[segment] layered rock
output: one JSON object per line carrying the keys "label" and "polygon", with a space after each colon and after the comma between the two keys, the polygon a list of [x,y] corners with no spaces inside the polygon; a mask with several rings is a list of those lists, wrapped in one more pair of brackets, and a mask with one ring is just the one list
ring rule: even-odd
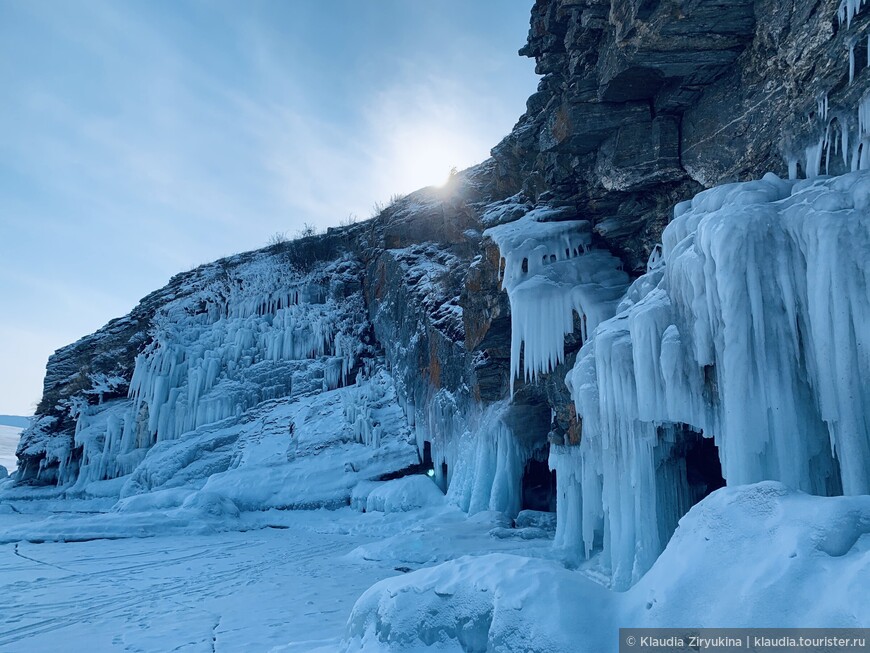
{"label": "layered rock", "polygon": [[[572,208],[578,216],[592,221],[598,238],[621,255],[630,270],[640,273],[668,218],[670,207],[706,186],[759,177],[768,170],[785,176],[789,159],[798,160],[826,127],[818,111],[819,99],[827,98],[827,113],[856,129],[855,108],[867,87],[865,32],[869,14],[859,11],[848,24],[840,24],[837,0],[734,0],[538,0],[533,9],[529,41],[520,53],[535,58],[541,81],[517,127],[493,151],[503,185],[522,191],[533,201],[553,202]],[[850,84],[849,49],[854,56],[854,79]]]}

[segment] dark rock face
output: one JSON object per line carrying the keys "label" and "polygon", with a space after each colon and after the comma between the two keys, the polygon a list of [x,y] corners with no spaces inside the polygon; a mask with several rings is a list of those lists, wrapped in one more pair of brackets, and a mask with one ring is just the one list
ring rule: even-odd
{"label": "dark rock face", "polygon": [[848,83],[848,42],[864,32],[868,16],[859,12],[848,29],[838,24],[837,0],[538,0],[533,9],[529,41],[520,53],[535,58],[542,79],[517,127],[492,151],[504,185],[524,191],[533,202],[545,197],[572,206],[580,217],[591,220],[602,243],[620,254],[629,270],[640,271],[669,216],[671,205],[715,184],[757,177],[769,170],[785,175],[787,157],[799,154],[820,131],[816,109],[819,98],[826,93],[832,111],[844,112],[853,122],[857,102],[866,89],[866,51],[857,50],[855,83]]}
{"label": "dark rock face", "polygon": [[[586,219],[594,226],[594,245],[612,250],[633,274],[641,272],[676,203],[714,184],[757,177],[770,170],[785,176],[788,158],[796,158],[820,131],[819,101],[826,93],[831,115],[854,128],[856,104],[870,86],[866,48],[853,39],[866,31],[870,10],[859,12],[848,28],[835,18],[839,0],[535,0],[528,41],[520,52],[535,59],[541,81],[513,131],[493,149],[491,160],[457,175],[445,189],[422,189],[390,206],[377,219],[285,245],[288,265],[302,267],[349,252],[359,261],[370,321],[406,404],[407,416],[427,440],[451,436],[442,427],[453,419],[458,430],[469,411],[509,396],[510,308],[499,281],[500,254],[483,229],[519,218],[531,209],[543,205],[559,209],[555,219]],[[74,426],[63,405],[72,397],[92,391],[99,373],[119,380],[110,391],[124,395],[137,353],[148,343],[151,321],[161,306],[184,288],[194,288],[227,266],[244,265],[249,255],[243,254],[176,276],[166,287],[148,296],[128,315],[56,353],[50,360],[39,410],[44,430],[71,440]],[[511,420],[533,442],[578,443],[581,431],[563,380],[581,344],[579,336],[567,337],[565,363],[533,384],[517,383]],[[36,469],[41,454],[32,429],[24,438],[19,452],[23,468]],[[848,44],[855,46],[856,72],[850,85]]]}

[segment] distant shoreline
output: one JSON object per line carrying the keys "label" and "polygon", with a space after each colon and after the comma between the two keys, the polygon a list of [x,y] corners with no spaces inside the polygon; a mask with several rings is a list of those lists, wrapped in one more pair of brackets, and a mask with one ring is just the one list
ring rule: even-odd
{"label": "distant shoreline", "polygon": [[22,429],[19,427],[0,424],[0,465],[4,466],[10,474],[17,469],[17,460],[15,454]]}
{"label": "distant shoreline", "polygon": [[8,415],[0,415],[0,426],[10,426],[24,429],[29,427],[33,418],[31,417]]}

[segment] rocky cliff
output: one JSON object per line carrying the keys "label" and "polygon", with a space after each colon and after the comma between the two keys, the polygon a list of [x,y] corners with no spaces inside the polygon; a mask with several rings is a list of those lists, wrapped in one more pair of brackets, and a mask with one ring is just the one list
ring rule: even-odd
{"label": "rocky cliff", "polygon": [[[423,458],[431,456],[439,482],[447,486],[464,451],[460,442],[486,431],[493,458],[530,475],[552,495],[556,489],[540,467],[550,445],[576,446],[584,432],[565,379],[580,348],[598,323],[612,315],[630,280],[643,274],[676,204],[713,185],[761,177],[766,172],[803,177],[861,168],[864,127],[855,111],[870,83],[865,32],[870,16],[857,2],[830,0],[538,0],[532,9],[529,39],[519,53],[535,58],[542,81],[512,132],[492,150],[492,159],[457,175],[443,188],[422,189],[396,202],[372,220],[302,240],[218,261],[173,278],[168,286],[146,297],[130,314],[54,354],[49,361],[37,424],[24,435],[19,450],[21,482],[69,482],[74,478],[84,450],[74,437],[81,406],[127,396],[137,366],[152,349],[168,307],[184,299],[187,312],[231,305],[213,294],[214,285],[240,283],[247,267],[267,257],[271,271],[286,267],[301,280],[339,260],[346,261],[340,292],[321,279],[323,290],[348,299],[358,291],[366,313],[349,333],[365,334],[367,354],[352,361],[354,373],[366,356],[383,356]],[[531,499],[491,490],[490,507],[519,507]],[[702,456],[700,444],[685,441],[670,456]],[[456,481],[467,484],[466,509],[478,484],[495,483],[466,475]],[[524,283],[541,265],[548,266],[533,287]],[[283,282],[276,279],[263,296],[277,296]],[[260,316],[287,308],[279,305],[263,307]],[[564,308],[543,314],[557,303]]]}

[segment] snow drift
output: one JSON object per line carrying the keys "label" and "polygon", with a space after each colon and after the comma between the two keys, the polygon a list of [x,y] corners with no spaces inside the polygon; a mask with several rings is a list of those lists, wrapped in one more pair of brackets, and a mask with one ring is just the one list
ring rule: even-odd
{"label": "snow drift", "polygon": [[723,627],[860,627],[870,622],[864,579],[870,574],[870,496],[819,498],[794,491],[775,481],[716,491],[684,516],[671,542],[646,576],[626,593],[612,593],[581,573],[569,571],[556,562],[501,554],[464,558],[377,583],[357,601],[348,624],[342,651],[402,651],[567,653],[617,651],[619,627]]}

